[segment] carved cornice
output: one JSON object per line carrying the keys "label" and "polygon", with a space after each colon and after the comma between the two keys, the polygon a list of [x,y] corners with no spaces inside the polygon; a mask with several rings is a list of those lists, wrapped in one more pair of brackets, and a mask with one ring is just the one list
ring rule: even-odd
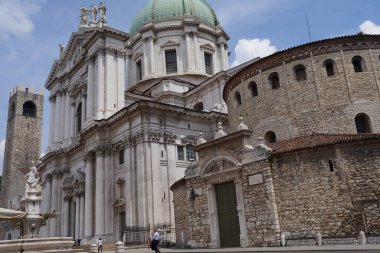
{"label": "carved cornice", "polygon": [[148,130],[148,140],[157,142],[160,141],[161,137],[161,132],[158,130],[157,130],[152,129]]}
{"label": "carved cornice", "polygon": [[177,135],[175,133],[171,132],[164,132],[164,142],[169,143],[174,143],[176,141]]}

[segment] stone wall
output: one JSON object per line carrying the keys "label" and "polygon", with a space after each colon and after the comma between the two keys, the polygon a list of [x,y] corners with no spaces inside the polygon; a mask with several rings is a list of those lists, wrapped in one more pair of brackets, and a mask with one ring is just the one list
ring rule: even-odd
{"label": "stone wall", "polygon": [[[325,236],[342,236],[357,235],[361,230],[370,235],[380,235],[378,186],[379,188],[380,168],[379,144],[372,143],[358,145],[350,144],[336,148],[327,148],[316,150],[312,152],[302,151],[273,156],[272,172],[282,232],[286,231],[293,237],[314,237],[318,232]],[[334,171],[330,171],[328,160],[333,161]]]}
{"label": "stone wall", "polygon": [[[270,169],[269,164],[266,160],[245,165],[242,172],[242,177],[243,193],[245,214],[247,226],[247,232],[249,244],[250,247],[257,247],[280,246],[280,229],[278,221],[278,216],[276,215],[277,209],[275,202],[275,195],[274,195]],[[248,177],[252,175],[262,175],[264,180],[262,184],[257,184],[249,185]]]}
{"label": "stone wall", "polygon": [[181,180],[176,183],[171,188],[173,193],[174,209],[176,233],[176,240],[177,246],[183,247],[187,246],[187,242],[189,241],[190,237],[189,238],[190,231],[189,216],[187,213],[189,206],[185,180]]}
{"label": "stone wall", "polygon": [[188,207],[187,211],[190,227],[190,243],[191,247],[211,247],[211,240],[209,212],[209,207],[207,193],[207,183],[205,179],[199,178],[194,178],[186,181],[186,187],[189,192],[193,189],[197,189],[197,191],[202,193],[193,200],[187,199]]}

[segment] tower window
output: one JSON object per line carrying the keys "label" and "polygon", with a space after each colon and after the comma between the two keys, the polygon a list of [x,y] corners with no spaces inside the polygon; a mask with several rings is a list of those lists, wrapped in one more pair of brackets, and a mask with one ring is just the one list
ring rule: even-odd
{"label": "tower window", "polygon": [[23,104],[23,114],[22,114],[23,116],[32,117],[36,117],[36,108],[35,104],[31,101],[28,101]]}
{"label": "tower window", "polygon": [[206,74],[207,74],[211,75],[212,73],[212,55],[208,53],[204,53],[205,67]]}
{"label": "tower window", "polygon": [[169,73],[176,73],[177,71],[177,61],[176,50],[168,50],[166,51],[165,52],[166,68],[166,72]]}
{"label": "tower window", "polygon": [[177,146],[177,159],[183,161],[184,159],[184,147],[182,146]]}
{"label": "tower window", "polygon": [[235,99],[238,105],[241,105],[242,103],[241,95],[240,92],[237,91],[235,94]]}
{"label": "tower window", "polygon": [[271,88],[272,89],[276,89],[280,88],[280,80],[278,75],[279,74],[275,72],[271,74],[270,74],[268,78],[270,82]]}
{"label": "tower window", "polygon": [[334,166],[332,160],[330,160],[328,161],[329,165],[330,172],[334,172],[335,171]]}
{"label": "tower window", "polygon": [[276,134],[272,131],[268,131],[264,136],[265,142],[268,143],[275,143],[277,141]]}
{"label": "tower window", "polygon": [[334,62],[333,61],[329,59],[330,60],[326,60],[323,65],[324,65],[324,68],[325,66],[327,76],[334,76],[335,74],[334,66]]}
{"label": "tower window", "polygon": [[355,117],[355,121],[356,129],[358,134],[363,133],[371,133],[371,124],[370,119],[367,114],[361,113]]}
{"label": "tower window", "polygon": [[78,103],[80,104],[78,105],[76,113],[77,113],[77,132],[80,132],[81,131],[82,117],[82,103]]}
{"label": "tower window", "polygon": [[294,68],[296,79],[299,83],[299,81],[303,81],[307,80],[306,70],[304,66],[302,65],[298,65],[294,67]]}
{"label": "tower window", "polygon": [[142,64],[141,60],[138,60],[136,63],[136,75],[137,81],[138,81],[142,80]]}
{"label": "tower window", "polygon": [[119,165],[120,165],[124,164],[125,160],[124,162],[124,151],[126,150],[122,149],[119,151]]}
{"label": "tower window", "polygon": [[193,150],[193,145],[189,144],[187,145],[186,146],[186,158],[188,161],[192,161],[196,160],[196,154]]}
{"label": "tower window", "polygon": [[257,84],[255,82],[251,82],[249,85],[249,88],[251,92],[252,97],[258,96],[258,91]]}
{"label": "tower window", "polygon": [[356,56],[352,58],[352,62],[355,73],[364,72],[366,71],[365,64],[365,62],[363,58],[359,56]]}

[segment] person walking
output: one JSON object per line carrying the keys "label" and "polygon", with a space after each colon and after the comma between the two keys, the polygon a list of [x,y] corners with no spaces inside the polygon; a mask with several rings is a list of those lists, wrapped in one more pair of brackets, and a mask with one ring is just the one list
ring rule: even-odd
{"label": "person walking", "polygon": [[161,253],[159,249],[158,250],[158,246],[160,239],[159,234],[157,230],[158,229],[154,229],[154,232],[153,237],[151,243],[151,249],[155,251],[155,253]]}
{"label": "person walking", "polygon": [[102,240],[103,239],[99,238],[97,243],[98,247],[98,252],[102,252]]}

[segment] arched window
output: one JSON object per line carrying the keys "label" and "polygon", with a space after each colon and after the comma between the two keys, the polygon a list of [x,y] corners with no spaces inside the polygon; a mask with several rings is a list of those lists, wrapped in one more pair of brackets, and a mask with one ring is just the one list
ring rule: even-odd
{"label": "arched window", "polygon": [[252,97],[258,96],[258,90],[256,82],[252,82],[249,84],[249,88],[251,92]]}
{"label": "arched window", "polygon": [[364,72],[366,71],[366,68],[364,59],[360,56],[356,56],[352,58],[352,62],[355,73]]}
{"label": "arched window", "polygon": [[76,115],[77,113],[77,132],[80,132],[81,131],[82,117],[82,103],[79,103],[78,107],[77,108]]}
{"label": "arched window", "polygon": [[237,91],[235,94],[235,99],[238,105],[241,105],[242,104],[242,100],[240,92]]}
{"label": "arched window", "polygon": [[271,86],[271,89],[276,89],[280,88],[280,80],[277,72],[273,72],[275,73],[271,73],[268,78],[269,81]]}
{"label": "arched window", "polygon": [[12,238],[12,237],[10,233],[8,233],[7,240],[11,240]]}
{"label": "arched window", "polygon": [[334,76],[335,74],[335,62],[333,60],[329,59],[327,60],[323,63],[323,65],[326,71],[327,76]]}
{"label": "arched window", "polygon": [[302,65],[298,65],[294,67],[295,76],[297,81],[303,81],[307,80],[306,70],[304,66]]}
{"label": "arched window", "polygon": [[356,115],[355,120],[356,129],[358,134],[363,133],[370,133],[372,132],[371,128],[371,124],[369,116],[363,113],[359,113],[361,114]]}
{"label": "arched window", "polygon": [[272,131],[268,131],[264,136],[265,142],[268,143],[275,143],[277,141],[276,134]]}
{"label": "arched window", "polygon": [[203,102],[200,102],[196,103],[193,107],[193,108],[195,111],[199,111],[199,112],[203,111],[204,107]]}
{"label": "arched window", "polygon": [[36,117],[36,108],[35,104],[31,101],[28,101],[23,104],[23,114],[22,114],[23,116],[32,117]]}

